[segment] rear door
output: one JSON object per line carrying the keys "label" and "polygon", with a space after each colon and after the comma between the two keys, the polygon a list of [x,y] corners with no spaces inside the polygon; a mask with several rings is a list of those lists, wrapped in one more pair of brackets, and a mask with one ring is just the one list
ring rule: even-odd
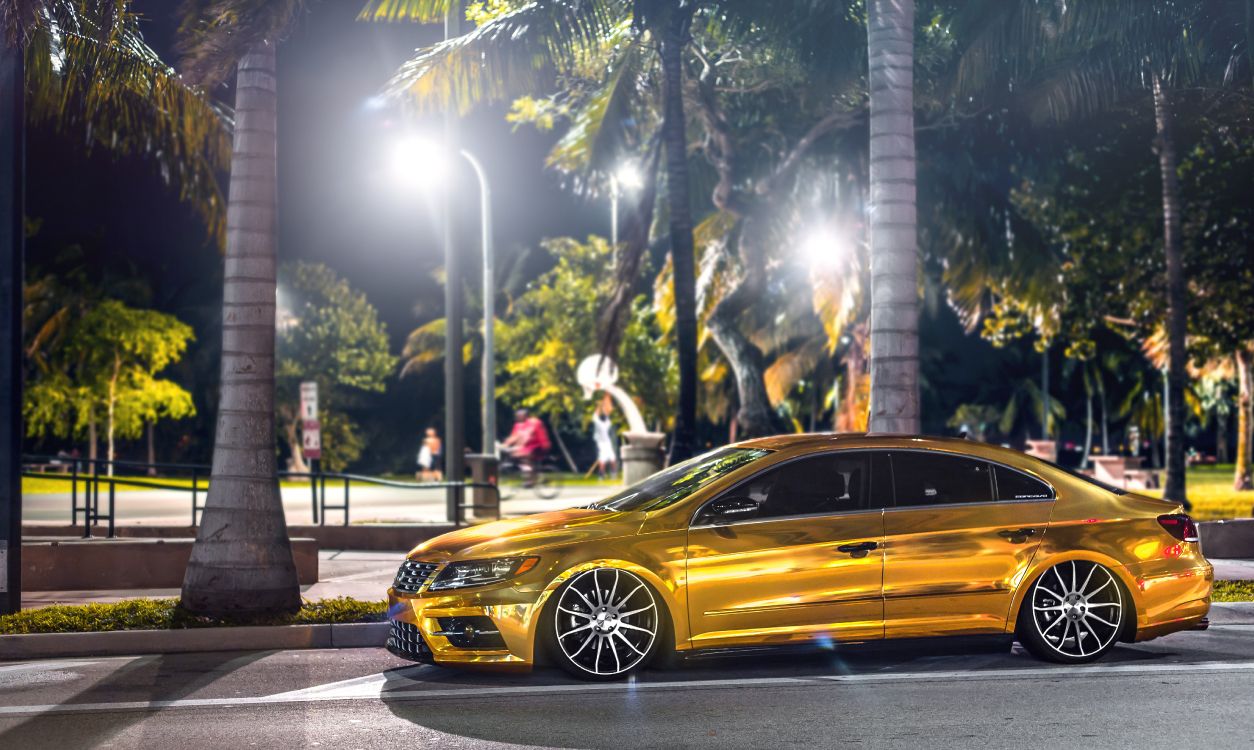
{"label": "rear door", "polygon": [[873,501],[868,452],[835,452],[802,458],[769,468],[706,504],[733,497],[750,499],[758,504],[757,512],[731,521],[710,517],[704,509],[697,512],[688,534],[687,571],[690,622],[694,647],[707,647],[799,642],[827,639],[882,638],[882,503]]}
{"label": "rear door", "polygon": [[932,451],[894,451],[890,453],[896,505],[885,512],[885,628],[887,638],[1003,632],[1011,600],[1044,534],[1053,506],[1053,489],[1039,479],[1008,467],[965,456]]}

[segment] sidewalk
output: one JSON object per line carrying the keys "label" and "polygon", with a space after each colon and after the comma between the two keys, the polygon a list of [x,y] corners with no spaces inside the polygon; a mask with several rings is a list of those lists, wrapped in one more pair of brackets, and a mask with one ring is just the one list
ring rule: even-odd
{"label": "sidewalk", "polygon": [[[403,557],[403,553],[355,551],[321,550],[319,554],[320,582],[302,588],[302,596],[312,600],[345,596],[366,600],[383,600]],[[33,608],[55,604],[81,604],[95,602],[111,602],[133,598],[162,598],[179,596],[179,589],[136,589],[132,590],[87,591],[23,592],[23,608]],[[1212,560],[1216,580],[1254,580],[1254,560]]]}

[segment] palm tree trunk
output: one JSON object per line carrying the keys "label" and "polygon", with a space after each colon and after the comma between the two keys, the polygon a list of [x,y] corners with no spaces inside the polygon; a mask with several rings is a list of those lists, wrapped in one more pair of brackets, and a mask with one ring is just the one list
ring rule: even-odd
{"label": "palm tree trunk", "polygon": [[0,376],[4,383],[0,414],[0,542],[7,550],[0,563],[0,579],[8,584],[0,588],[0,615],[12,614],[21,610],[23,566],[21,537],[22,517],[21,456],[23,436],[22,409],[22,331],[24,260],[25,132],[23,48],[15,37],[0,39],[0,118],[0,184],[4,188],[0,200],[0,224],[3,238],[0,242],[0,314],[5,318],[0,330],[1,365]]}
{"label": "palm tree trunk", "polygon": [[98,440],[96,418],[94,409],[88,414],[88,460],[94,463],[98,457]]}
{"label": "palm tree trunk", "polygon": [[1104,388],[1104,384],[1099,380],[1098,391],[1101,426],[1101,443],[1103,455],[1110,455],[1109,428],[1109,421],[1107,401],[1107,396]]}
{"label": "palm tree trunk", "polygon": [[107,469],[107,476],[114,477],[115,445],[115,420],[116,386],[119,375],[120,363],[115,355],[114,371],[110,379],[108,387],[106,423]]}
{"label": "palm tree trunk", "polygon": [[1155,108],[1156,142],[1161,176],[1167,282],[1167,329],[1169,350],[1167,374],[1166,475],[1164,498],[1187,503],[1185,480],[1186,465],[1184,439],[1186,370],[1186,295],[1181,242],[1179,189],[1169,93],[1161,77],[1154,73],[1152,82]]}
{"label": "palm tree trunk", "polygon": [[1086,428],[1084,445],[1081,464],[1081,468],[1087,468],[1092,447],[1094,428],[1093,398],[1092,394],[1086,393],[1085,397],[1086,417]]}
{"label": "palm tree trunk", "polygon": [[1252,355],[1248,349],[1242,348],[1236,352],[1235,357],[1238,373],[1237,440],[1233,486],[1235,490],[1247,490],[1252,488],[1250,467],[1251,459],[1251,444],[1254,437],[1254,421],[1252,412],[1254,384],[1254,373],[1251,373]]}
{"label": "palm tree trunk", "polygon": [[1229,414],[1225,407],[1216,411],[1216,459],[1217,463],[1224,464],[1228,463],[1231,459],[1228,442]]}
{"label": "palm tree trunk", "polygon": [[285,433],[291,455],[291,464],[290,471],[298,473],[304,473],[308,471],[308,464],[304,461],[302,442],[299,433],[299,421],[296,419],[290,419],[286,421]]}
{"label": "palm tree trunk", "polygon": [[868,50],[870,93],[871,293],[870,373],[871,384],[870,432],[911,433],[920,432],[918,315],[916,171],[913,111],[913,58],[914,0],[870,0],[868,7]]}
{"label": "palm tree trunk", "polygon": [[676,9],[666,17],[658,39],[663,75],[663,112],[662,139],[666,153],[666,174],[670,237],[676,317],[675,326],[679,374],[678,405],[671,454],[672,463],[694,455],[696,447],[696,424],[698,371],[693,224],[691,215],[683,93],[682,51],[686,42],[692,10],[690,6],[685,9]]}
{"label": "palm tree trunk", "polygon": [[273,43],[260,43],[241,58],[237,67],[235,128],[229,193],[223,310],[223,342],[220,397],[210,487],[182,589],[182,606],[195,613],[247,615],[297,610],[300,605],[300,593],[277,480],[275,452],[275,309],[277,230],[277,112],[276,58]]}
{"label": "palm tree trunk", "polygon": [[147,440],[147,461],[149,465],[147,472],[148,476],[157,476],[157,471],[155,465],[156,461],[155,456],[155,438],[154,434],[155,428],[153,421],[149,421],[146,426]]}

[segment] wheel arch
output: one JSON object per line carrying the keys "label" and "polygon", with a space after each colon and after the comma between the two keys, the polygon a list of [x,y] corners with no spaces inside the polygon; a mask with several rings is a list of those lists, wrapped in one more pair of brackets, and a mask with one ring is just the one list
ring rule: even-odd
{"label": "wheel arch", "polygon": [[1113,572],[1118,582],[1128,596],[1134,616],[1130,626],[1125,625],[1125,632],[1121,632],[1118,639],[1123,642],[1130,634],[1135,638],[1135,633],[1145,616],[1142,602],[1138,596],[1139,586],[1136,579],[1121,562],[1110,556],[1089,550],[1069,550],[1034,558],[1015,590],[1006,622],[1006,632],[1011,633],[1015,630],[1023,602],[1032,584],[1046,571],[1057,564],[1070,561],[1086,561],[1101,564]]}
{"label": "wheel arch", "polygon": [[686,622],[686,610],[662,577],[638,563],[616,558],[597,558],[568,567],[549,581],[533,608],[533,617],[528,627],[534,652],[539,657],[543,652],[541,621],[549,610],[553,596],[562,585],[575,576],[586,571],[598,568],[616,568],[630,572],[639,577],[650,587],[665,607],[667,630],[673,642],[667,645],[675,649],[681,641],[686,642],[686,629],[681,634],[681,629]]}

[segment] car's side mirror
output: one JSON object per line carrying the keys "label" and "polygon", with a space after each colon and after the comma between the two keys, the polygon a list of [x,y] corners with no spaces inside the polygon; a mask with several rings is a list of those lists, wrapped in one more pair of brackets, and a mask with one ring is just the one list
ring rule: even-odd
{"label": "car's side mirror", "polygon": [[704,508],[698,523],[705,524],[729,522],[745,518],[750,518],[757,513],[759,506],[757,502],[747,496],[731,496],[717,499]]}

